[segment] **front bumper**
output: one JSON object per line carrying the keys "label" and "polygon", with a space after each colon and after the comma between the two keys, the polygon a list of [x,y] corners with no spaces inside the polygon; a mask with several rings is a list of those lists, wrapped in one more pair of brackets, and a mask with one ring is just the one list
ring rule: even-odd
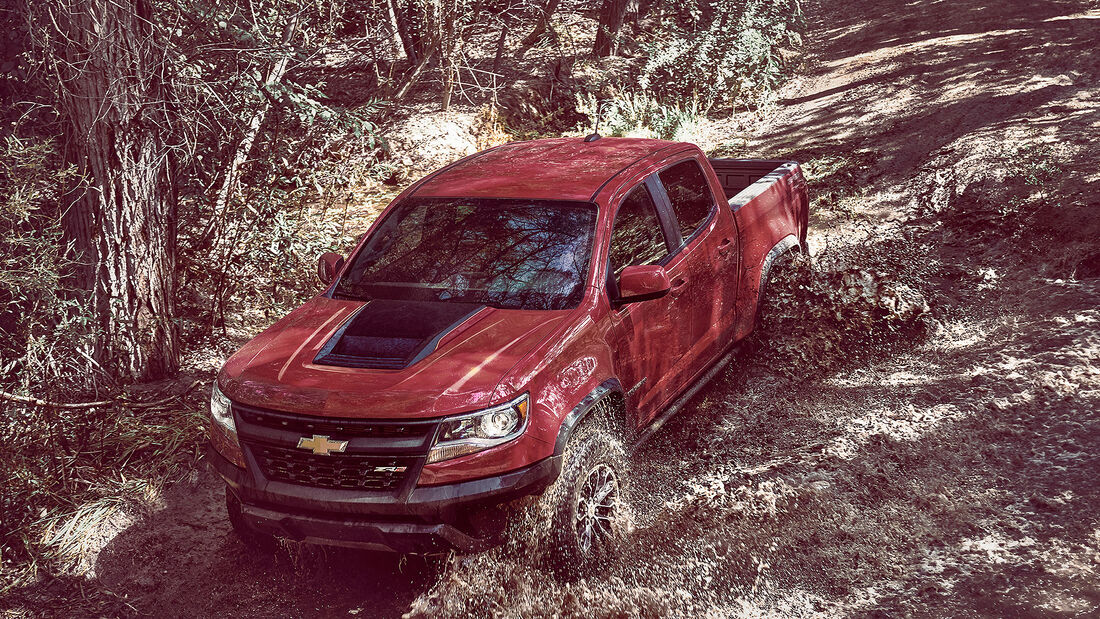
{"label": "front bumper", "polygon": [[500,506],[522,496],[540,493],[557,478],[561,467],[560,456],[552,456],[525,468],[497,476],[440,486],[414,487],[409,491],[400,493],[357,491],[316,488],[266,480],[234,465],[212,448],[208,452],[208,460],[241,503],[242,517],[255,529],[281,537],[305,542],[408,553],[435,553],[453,549],[474,553],[493,544],[492,535],[485,534],[484,522],[500,517]]}

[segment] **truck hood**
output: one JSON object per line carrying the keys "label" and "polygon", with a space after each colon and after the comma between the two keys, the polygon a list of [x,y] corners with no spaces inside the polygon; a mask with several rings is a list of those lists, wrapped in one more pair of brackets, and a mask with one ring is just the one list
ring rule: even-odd
{"label": "truck hood", "polygon": [[[539,311],[473,307],[440,312],[415,304],[400,308],[417,331],[412,338],[384,337],[395,308],[376,301],[361,302],[316,297],[249,342],[226,362],[218,381],[224,393],[237,403],[280,411],[330,417],[391,419],[436,417],[488,407],[515,394],[496,393],[497,385],[518,362],[562,326],[570,311]],[[411,350],[401,364],[388,358],[379,363],[373,353],[392,350],[397,340],[398,353]],[[400,343],[413,341],[412,349]]]}

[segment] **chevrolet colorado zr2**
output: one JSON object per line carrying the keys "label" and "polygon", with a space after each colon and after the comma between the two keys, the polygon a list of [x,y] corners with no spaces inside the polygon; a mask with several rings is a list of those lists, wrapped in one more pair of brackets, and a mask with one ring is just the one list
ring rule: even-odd
{"label": "chevrolet colorado zr2", "polygon": [[591,136],[510,143],[469,156],[417,181],[390,204],[347,258],[328,252],[320,257],[319,276],[326,289],[250,341],[227,361],[217,377],[211,398],[210,461],[225,482],[229,519],[244,541],[260,543],[279,537],[315,543],[419,553],[480,550],[492,541],[481,524],[512,500],[537,493],[550,502],[550,534],[565,563],[583,566],[613,552],[625,473],[620,446],[647,437],[729,361],[734,343],[751,332],[770,267],[783,253],[805,248],[808,210],[806,183],[796,162],[711,159],[691,143]]}

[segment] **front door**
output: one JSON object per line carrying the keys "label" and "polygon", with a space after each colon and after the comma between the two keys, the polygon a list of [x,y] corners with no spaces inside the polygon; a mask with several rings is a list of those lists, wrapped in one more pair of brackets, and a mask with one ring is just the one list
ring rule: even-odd
{"label": "front door", "polygon": [[[675,369],[684,351],[680,320],[672,310],[676,298],[670,294],[661,298],[638,302],[611,309],[608,340],[616,370],[630,409],[636,411],[635,423],[640,426],[652,418],[672,395],[675,382]],[[625,266],[657,264],[669,256],[670,241],[662,227],[654,199],[646,183],[640,183],[629,192],[619,205],[614,221],[608,256],[609,268],[609,301],[617,296],[616,283],[620,272]]]}

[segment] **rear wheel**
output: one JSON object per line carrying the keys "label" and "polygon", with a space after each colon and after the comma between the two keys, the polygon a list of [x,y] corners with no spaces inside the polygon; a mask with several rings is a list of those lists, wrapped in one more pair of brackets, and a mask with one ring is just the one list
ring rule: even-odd
{"label": "rear wheel", "polygon": [[247,522],[243,515],[240,500],[226,487],[226,506],[230,522],[234,531],[242,541],[249,547],[267,552],[274,551],[277,547],[277,540],[273,535],[257,530]]}
{"label": "rear wheel", "polygon": [[624,537],[625,527],[624,495],[626,480],[626,454],[621,442],[607,430],[592,428],[581,428],[566,449],[561,475],[551,490],[553,552],[558,565],[565,573],[578,574],[600,568],[617,553]]}
{"label": "rear wheel", "polygon": [[775,312],[778,300],[774,294],[777,281],[782,278],[791,276],[792,263],[799,252],[798,248],[793,248],[776,257],[763,279],[759,293],[755,316],[754,329],[761,327],[765,318],[770,316]]}

